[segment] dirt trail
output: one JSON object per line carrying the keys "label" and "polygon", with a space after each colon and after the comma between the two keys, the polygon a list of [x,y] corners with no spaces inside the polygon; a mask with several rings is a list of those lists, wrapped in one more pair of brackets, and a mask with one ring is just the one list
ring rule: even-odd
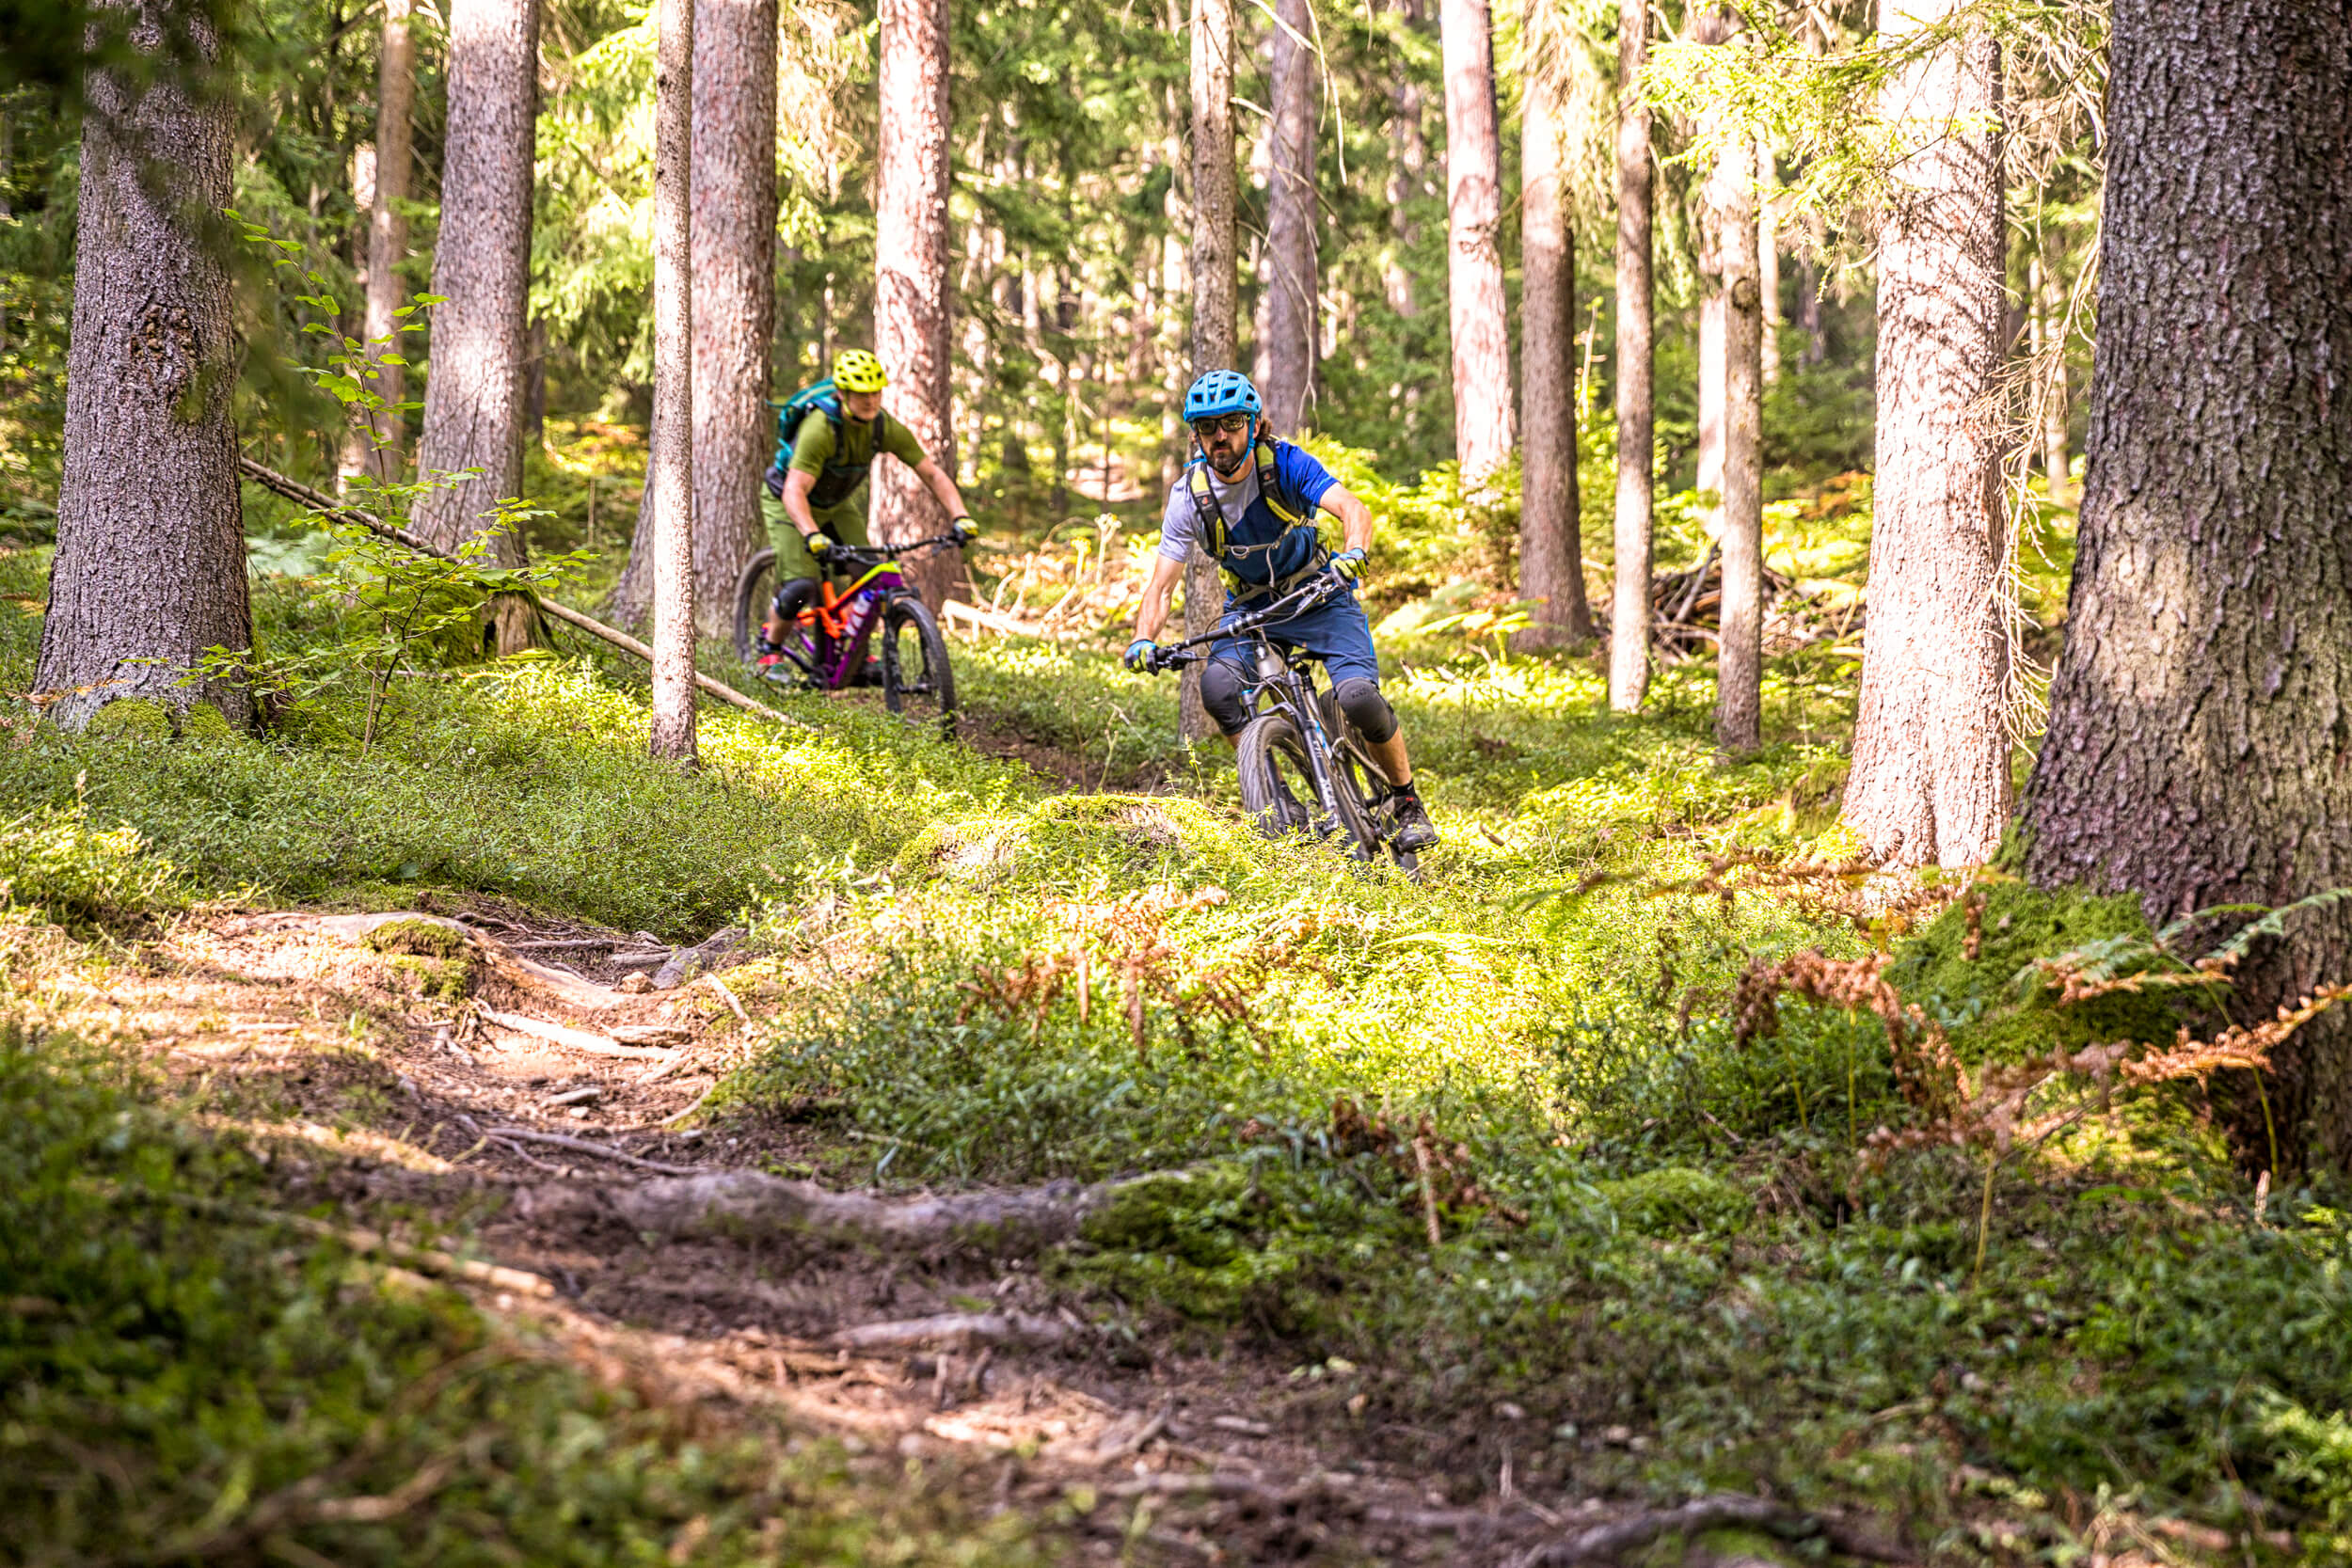
{"label": "dirt trail", "polygon": [[[583,1364],[688,1399],[774,1411],[879,1462],[920,1458],[949,1470],[981,1505],[1055,1518],[1067,1560],[1562,1562],[1608,1560],[1660,1534],[1776,1511],[1754,1498],[1682,1516],[1515,1490],[1510,1473],[1450,1474],[1435,1465],[1438,1436],[1355,1421],[1338,1398],[1241,1346],[1187,1350],[1180,1336],[1107,1332],[1039,1279],[1034,1257],[997,1255],[951,1237],[850,1240],[803,1231],[663,1240],[612,1217],[612,1195],[682,1169],[815,1174],[818,1136],[791,1119],[704,1117],[702,1098],[751,1052],[763,1019],[790,1005],[791,973],[642,990],[657,944],[494,904],[428,903],[429,920],[216,911],[192,917],[93,984],[54,990],[63,1020],[133,1043],[158,1061],[208,1123],[264,1147],[290,1212],[331,1200],[349,1222],[444,1247],[452,1234],[532,1281],[452,1278],[495,1312],[538,1319]],[[1845,1549],[1891,1556],[1833,1528]]]}

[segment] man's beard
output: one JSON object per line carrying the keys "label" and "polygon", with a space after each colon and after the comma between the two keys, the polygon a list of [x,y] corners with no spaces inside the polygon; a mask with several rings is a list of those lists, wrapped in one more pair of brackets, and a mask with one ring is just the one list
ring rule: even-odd
{"label": "man's beard", "polygon": [[1213,452],[1210,457],[1211,465],[1221,477],[1230,480],[1239,475],[1248,455],[1247,446],[1233,454],[1230,467]]}

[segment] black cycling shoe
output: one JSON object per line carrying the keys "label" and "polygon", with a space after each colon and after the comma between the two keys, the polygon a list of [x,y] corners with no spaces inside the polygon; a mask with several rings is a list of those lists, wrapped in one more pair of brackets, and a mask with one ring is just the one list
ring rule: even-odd
{"label": "black cycling shoe", "polygon": [[1394,829],[1390,835],[1390,844],[1397,850],[1407,852],[1417,851],[1437,845],[1439,836],[1417,793],[1400,792],[1391,793],[1391,807]]}

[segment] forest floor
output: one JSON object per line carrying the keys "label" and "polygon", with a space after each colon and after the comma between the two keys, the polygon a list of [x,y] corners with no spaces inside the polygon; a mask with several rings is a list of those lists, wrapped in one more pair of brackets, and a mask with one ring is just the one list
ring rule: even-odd
{"label": "forest floor", "polygon": [[[2028,986],[2043,962],[2155,961],[2129,904],[1872,872],[1836,826],[1852,672],[1828,648],[1773,660],[1761,753],[1716,756],[1704,664],[1663,669],[1645,716],[1612,716],[1589,658],[1505,657],[1482,641],[1399,641],[1390,681],[1446,841],[1416,881],[1252,831],[1224,753],[1176,742],[1173,690],[1084,645],[958,641],[963,740],[949,745],[851,701],[777,693],[794,727],[708,713],[696,773],[647,760],[640,673],[580,656],[421,669],[371,707],[354,664],[372,601],[265,574],[256,613],[295,700],[267,736],[117,703],[79,736],[20,722],[0,768],[0,1513],[24,1520],[27,1560],[334,1564],[1192,1561],[2253,1563],[2352,1556],[2352,1206],[2328,1187],[2245,1180],[2194,1085],[2115,1096],[2054,1078],[2030,1105],[2053,1131],[2032,1145],[1884,1148],[1923,1120],[1870,1007],[1753,999],[1756,976],[1790,961],[1877,967],[1976,1069],[2123,1037],[2170,1040],[2169,1006],[2121,992],[2072,1012]],[[0,672],[23,684],[39,630],[40,552],[0,552]],[[657,990],[652,977],[689,948],[711,967]]]}
{"label": "forest floor", "polygon": [[[167,1104],[262,1151],[271,1204],[291,1214],[331,1210],[351,1244],[421,1266],[593,1374],[683,1406],[723,1406],[837,1441],[877,1486],[914,1462],[980,1513],[1012,1511],[1077,1560],[1248,1562],[1301,1559],[1517,1563],[1606,1560],[1662,1537],[1710,1536],[1688,1562],[1756,1562],[1743,1532],[1767,1524],[1874,1561],[1912,1560],[1885,1527],[1729,1497],[1672,1508],[1514,1485],[1508,1456],[1496,1475],[1397,1458],[1399,1431],[1366,1433],[1268,1347],[1189,1347],[1166,1333],[1106,1337],[1038,1275],[1036,1256],[943,1232],[901,1248],[876,1235],[655,1238],[574,1200],[659,1172],[817,1171],[829,1146],[788,1115],[678,1128],[748,1051],[737,1006],[771,1010],[816,974],[772,972],[740,992],[706,979],[665,992],[616,989],[647,966],[611,963],[641,940],[492,900],[437,898],[375,915],[213,908],[180,919],[119,963],[59,943],[13,967],[13,989],[47,999],[40,1025],[98,1040],[158,1069]],[[449,1236],[467,1236],[464,1263],[432,1250]]]}

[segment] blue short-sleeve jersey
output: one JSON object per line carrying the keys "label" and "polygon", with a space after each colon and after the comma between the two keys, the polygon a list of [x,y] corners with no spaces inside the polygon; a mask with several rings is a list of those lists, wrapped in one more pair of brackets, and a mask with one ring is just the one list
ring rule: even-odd
{"label": "blue short-sleeve jersey", "polygon": [[1318,546],[1312,519],[1319,502],[1338,482],[1315,457],[1289,442],[1272,440],[1268,478],[1279,500],[1299,519],[1295,524],[1282,521],[1263,495],[1258,462],[1253,460],[1230,483],[1200,458],[1169,491],[1158,554],[1175,561],[1184,560],[1192,544],[1202,537],[1200,506],[1191,487],[1195,469],[1207,477],[1208,501],[1224,519],[1225,547],[1217,564],[1248,587],[1262,587],[1294,575],[1312,564]]}

